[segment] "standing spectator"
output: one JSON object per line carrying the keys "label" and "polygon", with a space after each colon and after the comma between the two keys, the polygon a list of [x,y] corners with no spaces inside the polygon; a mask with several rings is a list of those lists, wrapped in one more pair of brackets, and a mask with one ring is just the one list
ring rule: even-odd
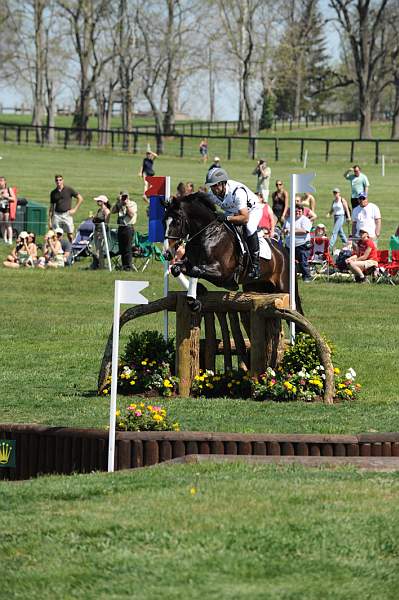
{"label": "standing spectator", "polygon": [[359,196],[362,192],[366,197],[368,195],[369,181],[366,175],[362,173],[359,165],[355,165],[343,174],[345,178],[350,181],[351,185],[351,202],[352,210],[359,205]]}
{"label": "standing spectator", "polygon": [[6,177],[0,175],[0,204],[1,226],[1,233],[5,244],[12,245],[13,234],[10,216],[12,209],[11,205],[14,203],[16,208],[17,199],[14,190],[7,185]]}
{"label": "standing spectator", "polygon": [[275,224],[279,223],[279,224],[283,225],[288,211],[289,205],[289,201],[288,192],[284,188],[283,182],[280,180],[276,180],[276,191],[273,192],[272,197],[272,208],[275,218]]}
{"label": "standing spectator", "polygon": [[154,160],[159,156],[155,152],[148,150],[143,160],[141,168],[138,175],[143,179],[144,186],[143,195],[143,199],[149,204],[149,200],[145,194],[148,189],[149,185],[146,179],[147,176],[155,176],[154,164]]}
{"label": "standing spectator", "polygon": [[308,207],[309,208],[315,213],[316,205],[316,200],[314,196],[310,193],[309,192],[305,192],[301,198],[301,202],[304,208]]}
{"label": "standing spectator", "polygon": [[213,162],[211,166],[209,167],[208,172],[214,168],[221,168],[221,164],[220,159],[218,156],[215,156],[213,160]]}
{"label": "standing spectator", "polygon": [[202,160],[203,163],[206,163],[208,159],[208,140],[205,138],[203,138],[200,143],[199,148],[199,150]]}
{"label": "standing spectator", "polygon": [[[302,275],[303,282],[311,282],[311,276],[309,264],[309,258],[311,246],[310,239],[310,233],[312,226],[311,220],[304,216],[302,205],[296,205],[295,212],[295,257],[298,262],[299,269]],[[291,245],[290,221],[286,220],[284,224],[284,231],[287,235],[286,240],[286,244],[289,249]]]}
{"label": "standing spectator", "polygon": [[137,220],[137,205],[135,201],[129,199],[129,192],[125,191],[120,193],[117,203],[112,207],[111,212],[118,214],[118,243],[122,261],[122,267],[124,271],[132,271],[132,246],[133,242],[134,226]]}
{"label": "standing spectator", "polygon": [[61,244],[61,247],[63,252],[63,256],[64,262],[66,266],[70,266],[72,263],[72,243],[68,240],[70,239],[65,239],[63,236],[64,233],[62,228],[56,228],[55,231],[57,238]]}
{"label": "standing spectator", "polygon": [[361,228],[365,228],[367,230],[370,239],[377,243],[377,240],[381,232],[381,215],[379,207],[373,203],[369,203],[367,197],[364,193],[360,193],[358,199],[360,204],[352,211],[352,236],[359,237]]}
{"label": "standing spectator", "polygon": [[260,203],[262,207],[262,215],[258,224],[258,228],[263,232],[263,237],[274,238],[275,230],[274,219],[274,215],[272,210],[267,201],[265,201],[260,196]]}
{"label": "standing spectator", "polygon": [[194,193],[194,186],[193,182],[186,182],[185,187],[185,195],[189,195]]}
{"label": "standing spectator", "polygon": [[357,252],[345,260],[349,268],[355,275],[356,282],[361,283],[365,283],[365,278],[364,271],[373,267],[378,267],[378,260],[377,249],[374,243],[370,238],[368,229],[364,225],[359,229],[360,239],[357,244]]}
{"label": "standing spectator", "polygon": [[94,269],[103,269],[104,267],[105,243],[102,223],[105,223],[106,235],[108,235],[108,225],[111,213],[111,206],[106,195],[100,195],[94,198],[97,204],[97,210],[93,218],[93,222],[95,226],[94,233],[94,242],[96,253],[93,257],[91,268]]}
{"label": "standing spectator", "polygon": [[[295,197],[295,205],[301,205],[303,209],[303,215],[309,219],[312,223],[316,220],[317,216],[315,212],[307,206],[304,206],[302,202],[302,197],[300,194],[296,194]],[[290,215],[290,210],[289,208],[286,214],[286,218],[288,219]]]}
{"label": "standing spectator", "polygon": [[270,167],[268,167],[265,160],[258,160],[257,165],[254,171],[253,170],[253,175],[257,175],[257,180],[256,193],[262,196],[264,202],[268,202],[271,171]]}
{"label": "standing spectator", "polygon": [[[79,192],[76,192],[73,188],[64,185],[64,180],[62,175],[55,175],[56,188],[50,192],[50,198],[49,223],[49,228],[62,228],[67,235],[70,242],[72,242],[74,229],[73,215],[75,215],[83,201],[83,198]],[[76,198],[77,202],[75,208],[72,208],[72,198]]]}
{"label": "standing spectator", "polygon": [[346,199],[342,197],[339,188],[333,188],[333,199],[330,210],[327,214],[328,218],[333,214],[334,223],[333,230],[330,241],[330,251],[332,252],[337,239],[338,235],[343,243],[346,244],[348,240],[343,230],[343,227],[345,220],[350,221],[351,217],[349,207]]}

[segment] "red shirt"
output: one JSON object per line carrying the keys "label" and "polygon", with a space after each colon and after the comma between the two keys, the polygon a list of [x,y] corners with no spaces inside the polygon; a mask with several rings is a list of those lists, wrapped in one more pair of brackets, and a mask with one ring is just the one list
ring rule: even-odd
{"label": "red shirt", "polygon": [[258,227],[264,229],[264,228],[269,230],[270,231],[272,227],[272,219],[268,205],[264,205],[262,213],[262,216],[258,224]]}
{"label": "red shirt", "polygon": [[360,240],[358,243],[358,256],[362,256],[366,251],[369,247],[371,250],[367,260],[373,260],[378,261],[377,250],[376,246],[372,240],[368,238],[368,239],[364,240]]}

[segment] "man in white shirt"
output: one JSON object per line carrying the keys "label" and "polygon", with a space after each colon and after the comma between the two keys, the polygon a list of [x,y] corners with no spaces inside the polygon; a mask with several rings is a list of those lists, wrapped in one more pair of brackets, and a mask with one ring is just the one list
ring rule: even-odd
{"label": "man in white shirt", "polygon": [[260,275],[259,264],[259,240],[257,230],[258,224],[262,215],[262,206],[259,204],[257,196],[246,186],[239,182],[229,179],[226,171],[220,168],[216,168],[209,171],[207,175],[205,184],[211,189],[211,199],[225,212],[217,217],[221,221],[227,221],[235,225],[245,225],[248,249],[250,254],[252,265],[247,278],[254,279],[258,279]]}
{"label": "man in white shirt", "polygon": [[376,243],[381,231],[381,215],[379,207],[375,204],[369,202],[366,193],[360,193],[358,199],[360,204],[352,211],[352,236],[356,237],[360,237],[360,229],[365,228],[369,233],[369,237]]}
{"label": "man in white shirt", "polygon": [[[295,257],[298,262],[299,269],[302,274],[302,278],[304,282],[309,282],[312,280],[309,266],[309,258],[311,246],[310,241],[310,232],[312,227],[312,223],[309,218],[304,216],[303,211],[303,207],[301,204],[297,204],[295,208]],[[284,224],[284,230],[287,235],[286,240],[286,244],[289,249],[291,245],[290,222],[287,218]]]}

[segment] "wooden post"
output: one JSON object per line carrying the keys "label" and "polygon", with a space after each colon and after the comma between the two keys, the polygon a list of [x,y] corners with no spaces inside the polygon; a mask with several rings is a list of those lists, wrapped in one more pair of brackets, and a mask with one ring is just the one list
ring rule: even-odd
{"label": "wooden post", "polygon": [[209,370],[215,371],[216,363],[216,349],[217,343],[216,339],[215,316],[213,312],[209,312],[204,314],[205,330],[205,338],[206,340],[204,352],[204,368]]}
{"label": "wooden post", "polygon": [[201,316],[191,312],[187,304],[186,295],[180,295],[177,297],[176,312],[176,372],[179,379],[179,395],[188,397],[190,393],[191,385],[194,378],[199,372],[199,356],[200,320]]}

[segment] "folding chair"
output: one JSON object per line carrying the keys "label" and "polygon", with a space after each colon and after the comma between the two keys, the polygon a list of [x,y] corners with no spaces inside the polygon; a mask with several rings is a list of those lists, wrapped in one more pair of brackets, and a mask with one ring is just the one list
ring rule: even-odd
{"label": "folding chair", "polygon": [[134,268],[143,272],[147,267],[151,260],[158,260],[161,262],[165,262],[162,252],[156,245],[148,240],[148,236],[136,231],[134,236],[133,245],[133,263],[137,263],[138,261],[142,261],[141,265],[134,264]]}
{"label": "folding chair", "polygon": [[311,252],[309,260],[310,271],[313,280],[326,277],[328,280],[330,275],[330,271],[335,268],[335,264],[331,256],[329,246],[329,240],[327,236],[311,237]]}
{"label": "folding chair", "polygon": [[377,250],[378,264],[375,273],[375,283],[387,283],[393,285],[395,285],[392,274],[391,264],[389,260],[389,250]]}

